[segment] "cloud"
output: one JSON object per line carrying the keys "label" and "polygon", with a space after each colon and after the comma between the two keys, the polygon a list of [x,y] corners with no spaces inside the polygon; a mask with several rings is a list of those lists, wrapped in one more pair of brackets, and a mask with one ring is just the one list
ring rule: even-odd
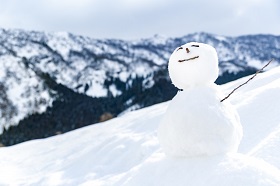
{"label": "cloud", "polygon": [[169,36],[179,36],[194,32],[204,31],[224,35],[236,35],[260,33],[270,33],[279,35],[280,31],[279,21],[280,15],[280,2],[277,0],[231,0],[227,1],[219,0],[206,1],[202,0],[190,1],[192,0],[117,0],[113,1],[105,0],[26,0],[0,0],[0,27],[9,28],[20,28],[32,30],[59,31],[66,31],[98,38],[123,38],[127,39],[145,37],[150,37],[155,34],[161,34]]}

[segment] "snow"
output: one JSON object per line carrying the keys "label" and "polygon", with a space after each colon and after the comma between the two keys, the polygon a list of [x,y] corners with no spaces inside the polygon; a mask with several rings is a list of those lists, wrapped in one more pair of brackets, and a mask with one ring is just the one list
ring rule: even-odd
{"label": "snow", "polygon": [[[157,134],[157,128],[170,102],[159,104],[143,109],[125,114],[112,120],[79,129],[68,133],[45,139],[31,141],[10,147],[0,148],[0,185],[89,185],[114,186],[127,185],[131,186],[142,185],[205,185],[209,186],[218,185],[280,185],[280,153],[279,149],[280,141],[280,120],[279,109],[280,101],[279,97],[280,89],[280,68],[278,67],[259,75],[248,84],[239,89],[228,100],[237,108],[243,127],[244,133],[238,153],[208,157],[198,157],[183,159],[174,159],[166,157],[158,143]],[[221,86],[224,93],[230,92],[235,87],[249,78],[247,77],[225,85]]]}
{"label": "snow", "polygon": [[221,41],[227,41],[227,37],[223,36],[221,36],[215,35],[215,38]]}
{"label": "snow", "polygon": [[[166,64],[166,60],[169,56],[167,58],[163,58],[165,57],[161,55],[163,55],[166,53],[164,53],[160,55],[151,51],[147,51],[146,49],[137,48],[137,50],[133,50],[133,55],[136,56],[146,56],[146,60],[149,60],[157,65],[162,65]],[[169,52],[168,55],[170,55]]]}
{"label": "snow", "polygon": [[200,156],[220,154],[228,152],[236,152],[242,137],[242,129],[237,112],[232,106],[232,105],[227,102],[220,103],[220,101],[224,96],[219,91],[217,86],[201,86],[178,92],[177,94],[172,100],[160,124],[158,133],[159,135],[159,141],[165,153],[171,157],[195,157]]}
{"label": "snow", "polygon": [[248,61],[248,65],[249,65],[256,68],[256,69],[260,69],[264,66],[262,62],[260,60],[254,59],[249,59]]}
{"label": "snow", "polygon": [[144,77],[148,75],[150,73],[151,73],[150,67],[149,66],[145,64],[145,65],[139,63],[135,65],[135,74],[136,72],[137,76],[142,77],[140,76]]}
{"label": "snow", "polygon": [[130,73],[124,72],[120,72],[119,75],[119,77],[122,82],[126,82],[127,78],[128,80],[129,74]]}
{"label": "snow", "polygon": [[114,97],[118,96],[122,94],[122,92],[118,90],[115,84],[113,84],[109,86],[109,90],[112,94]]}
{"label": "snow", "polygon": [[240,66],[237,66],[233,64],[230,62],[223,62],[219,64],[222,66],[223,66],[222,71],[219,72],[219,75],[221,75],[225,72],[236,74],[244,69]]}
{"label": "snow", "polygon": [[147,41],[152,43],[156,44],[160,45],[158,44],[165,45],[166,43],[168,38],[164,35],[157,34],[152,37],[153,38],[147,39]]}
{"label": "snow", "polygon": [[74,60],[71,64],[71,67],[75,69],[75,70],[79,72],[84,70],[86,68],[87,64],[84,60],[76,59],[78,60]]}
{"label": "snow", "polygon": [[[86,82],[89,86],[88,90],[86,91],[87,95],[91,95],[95,97],[103,97],[107,96],[108,92],[108,91],[104,86],[104,82],[106,75],[105,71],[101,70],[94,70],[94,73],[89,74],[87,77],[79,77],[80,79],[79,81],[84,83]],[[84,93],[85,88],[83,87],[78,88],[80,89],[76,89],[78,92],[83,93]],[[93,71],[92,69],[88,68],[88,71]],[[75,87],[76,87],[81,84],[76,84]],[[92,79],[89,81],[87,81],[87,79]]]}
{"label": "snow", "polygon": [[[20,62],[17,57],[5,56],[1,56],[0,59],[4,61],[0,64],[0,81],[5,83],[9,87],[3,87],[7,89],[6,91],[8,103],[3,103],[10,106],[14,110],[10,110],[11,116],[7,117],[0,111],[0,133],[2,133],[4,127],[7,128],[12,125],[16,124],[25,117],[29,114],[36,113],[42,113],[52,104],[52,100],[49,93],[43,84],[32,70],[24,68],[22,64],[18,65]],[[30,88],[34,86],[36,88]]]}
{"label": "snow", "polygon": [[[169,186],[174,185],[179,186],[183,186],[187,185],[192,186],[206,186],[213,185],[217,186],[222,185],[230,186],[243,185],[245,186],[252,185],[278,185],[280,180],[279,173],[280,173],[278,169],[261,160],[238,154],[232,154],[225,156],[212,156],[208,158],[200,157],[189,159],[169,159],[159,154],[155,154],[150,158],[149,158],[141,165],[135,168],[129,172],[129,179],[124,181],[124,185],[131,185],[135,186],[148,185],[156,185]],[[265,177],[267,179],[261,179],[261,177]],[[154,175],[150,177],[146,177],[149,175]]]}
{"label": "snow", "polygon": [[173,84],[180,89],[186,89],[191,86],[204,85],[209,83],[213,83],[218,77],[218,60],[216,50],[211,46],[206,44],[200,43],[192,42],[184,45],[175,49],[171,55],[169,60],[168,67],[170,77]]}
{"label": "snow", "polygon": [[88,94],[91,95],[96,95],[96,97],[103,97],[107,96],[107,91],[99,82],[93,81],[91,83],[92,87],[91,85],[87,91]]}
{"label": "snow", "polygon": [[68,57],[70,50],[80,51],[83,49],[78,45],[74,42],[74,41],[70,39],[70,34],[66,32],[56,32],[58,33],[51,34],[47,34],[48,38],[47,36],[48,39],[47,43],[51,49],[57,52],[59,52],[63,58],[64,59],[68,59]]}
{"label": "snow", "polygon": [[218,76],[218,65],[217,54],[214,48],[206,44],[191,42],[177,48],[171,56],[168,64],[171,80],[176,87],[183,88],[183,91],[177,93],[171,102],[162,120],[158,131],[159,141],[166,155],[172,157],[195,157],[199,156],[223,154],[230,152],[237,152],[238,147],[243,133],[238,114],[229,102],[220,102],[225,96],[220,92],[219,87],[214,82]]}
{"label": "snow", "polygon": [[[280,122],[279,109],[277,105],[277,101],[280,97],[280,80],[279,67],[269,70],[269,73],[265,73],[258,75],[255,79],[239,89],[234,94],[234,98],[231,102],[237,107],[241,120],[243,127],[245,140],[242,140],[241,144],[239,148],[240,152],[244,153],[248,153],[250,151],[247,149],[251,149],[260,144],[262,140],[277,129]],[[247,80],[248,78],[246,77],[231,83],[224,85],[226,90],[231,90]],[[253,127],[255,134],[250,131]],[[256,117],[259,119],[256,121]]]}

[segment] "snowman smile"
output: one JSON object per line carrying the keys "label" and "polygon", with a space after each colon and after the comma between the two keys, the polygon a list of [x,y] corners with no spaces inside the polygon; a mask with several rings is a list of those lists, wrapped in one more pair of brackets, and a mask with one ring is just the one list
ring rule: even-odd
{"label": "snowman smile", "polygon": [[199,56],[196,56],[191,58],[180,60],[177,61],[179,62],[183,62],[193,60],[199,58]]}

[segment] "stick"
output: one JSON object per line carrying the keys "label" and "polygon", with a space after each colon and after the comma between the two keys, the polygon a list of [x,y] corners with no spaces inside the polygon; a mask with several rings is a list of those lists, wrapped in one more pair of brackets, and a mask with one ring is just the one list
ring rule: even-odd
{"label": "stick", "polygon": [[234,89],[224,98],[219,102],[222,102],[231,96],[231,94],[232,94],[238,89],[249,82],[250,81],[259,73],[265,69],[263,68],[265,68],[275,59],[271,59],[268,63],[259,70],[250,78],[244,83],[240,85]]}
{"label": "stick", "polygon": [[178,60],[178,62],[182,62],[196,59],[197,58],[199,58],[199,56],[196,56],[188,59]]}

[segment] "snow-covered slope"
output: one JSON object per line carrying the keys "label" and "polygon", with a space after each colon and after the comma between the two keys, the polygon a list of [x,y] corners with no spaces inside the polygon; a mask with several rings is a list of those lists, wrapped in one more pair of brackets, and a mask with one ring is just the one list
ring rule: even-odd
{"label": "snow-covered slope", "polygon": [[[162,152],[157,139],[157,127],[169,103],[163,103],[122,115],[122,116],[103,123],[86,127],[61,135],[45,139],[32,141],[9,147],[0,148],[0,185],[94,185],[98,186],[143,185],[216,185],[280,185],[280,117],[279,113],[280,107],[280,68],[278,67],[259,75],[248,84],[239,89],[226,101],[230,101],[237,107],[244,130],[244,135],[239,149],[239,153],[227,156],[217,156],[209,158],[179,159],[168,159]],[[246,81],[247,77],[221,86],[225,93],[229,92],[235,87]]]}

